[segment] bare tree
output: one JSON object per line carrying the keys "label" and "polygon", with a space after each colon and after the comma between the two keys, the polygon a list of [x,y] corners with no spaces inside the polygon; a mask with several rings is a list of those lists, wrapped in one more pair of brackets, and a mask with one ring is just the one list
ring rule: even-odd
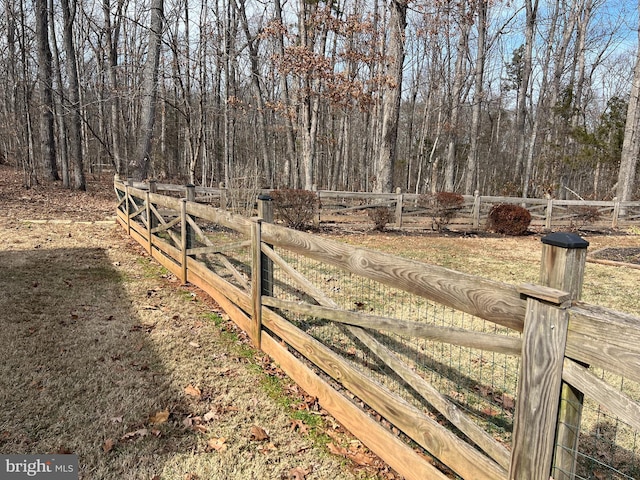
{"label": "bare tree", "polygon": [[393,187],[393,179],[396,156],[397,139],[401,100],[404,56],[405,29],[407,25],[407,2],[403,0],[390,0],[389,41],[385,61],[385,68],[386,80],[383,89],[381,116],[380,148],[376,173],[377,180],[374,190],[380,192],[390,192]]}
{"label": "bare tree", "polygon": [[[627,201],[632,200],[635,184],[636,169],[638,158],[640,154],[640,48],[637,54],[636,62],[629,101],[626,120],[620,166],[618,174],[617,196],[620,201]],[[640,23],[638,26],[638,38],[640,42]],[[640,12],[640,2],[638,8]]]}
{"label": "bare tree", "polygon": [[86,181],[84,173],[83,159],[81,117],[80,94],[76,52],[73,33],[73,24],[76,12],[76,4],[70,5],[69,0],[61,0],[61,4],[63,15],[63,40],[65,48],[66,58],[66,64],[68,83],[67,104],[66,106],[69,112],[70,120],[67,125],[69,132],[69,146],[70,154],[74,162],[74,188],[81,190],[86,190]]}
{"label": "bare tree", "polygon": [[135,163],[132,167],[134,179],[142,180],[148,176],[151,158],[151,147],[155,122],[158,84],[158,74],[160,54],[162,42],[164,11],[164,0],[151,0],[150,11],[151,9],[147,54],[143,70],[142,91],[141,121],[140,136],[138,142],[138,148]]}
{"label": "bare tree", "polygon": [[484,73],[487,43],[486,39],[488,2],[478,0],[473,3],[477,17],[477,37],[476,60],[474,75],[474,93],[472,111],[472,119],[470,129],[470,144],[467,159],[464,194],[471,195],[477,187],[478,151],[478,138],[480,134],[480,120],[482,105],[484,97]]}
{"label": "bare tree", "polygon": [[49,20],[47,0],[36,0],[36,34],[38,46],[38,80],[40,91],[40,130],[42,162],[49,180],[59,180],[57,169],[54,129],[52,82],[52,55],[49,43]]}

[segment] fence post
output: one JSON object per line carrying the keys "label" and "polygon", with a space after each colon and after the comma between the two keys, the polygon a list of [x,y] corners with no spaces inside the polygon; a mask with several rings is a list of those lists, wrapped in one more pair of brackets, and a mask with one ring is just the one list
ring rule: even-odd
{"label": "fence post", "polygon": [[316,199],[314,207],[315,211],[314,212],[314,224],[319,227],[321,220],[321,210],[320,193],[317,188],[317,184],[313,184],[312,187],[312,192],[314,192],[316,196]]}
{"label": "fence post", "polygon": [[152,255],[152,214],[150,204],[150,193],[148,190],[145,194],[145,202],[147,225],[147,230],[148,252],[151,257]]}
{"label": "fence post", "polygon": [[545,215],[545,229],[547,230],[551,230],[552,228],[553,205],[553,200],[550,195],[546,194],[547,200],[547,205]]}
{"label": "fence post", "polygon": [[[196,234],[194,229],[189,223],[190,216],[185,216],[186,222],[186,235],[187,249],[193,248],[195,242]],[[195,202],[195,185],[191,184],[186,184],[186,198],[187,202]]]}
{"label": "fence post", "polygon": [[131,228],[131,223],[130,214],[134,211],[131,203],[131,199],[129,191],[133,184],[133,179],[130,177],[128,177],[125,186],[126,203],[125,203],[127,219],[127,235],[130,236]]}
{"label": "fence post", "polygon": [[[158,220],[152,210],[151,209],[149,218],[150,224],[150,228],[153,229],[158,227]],[[153,179],[149,180],[149,193],[152,194],[156,194],[157,192],[157,180]],[[153,205],[154,209],[157,206]]]}
{"label": "fence post", "polygon": [[220,181],[219,185],[220,195],[220,208],[226,210],[227,206],[227,196],[224,183]]}
{"label": "fence post", "polygon": [[[261,292],[262,295],[271,296],[273,295],[273,261],[261,253],[261,270],[262,276],[261,285],[262,283]],[[262,222],[269,223],[273,223],[274,218],[272,198],[267,194],[260,194],[258,197],[258,215]]]}
{"label": "fence post", "polygon": [[616,196],[613,200],[614,202],[613,216],[612,223],[612,228],[615,228],[614,229],[618,227],[619,219],[621,211],[621,203]]}
{"label": "fence post", "polygon": [[265,222],[269,223],[273,222],[273,214],[272,201],[270,196],[266,194],[260,194],[258,197],[258,218],[254,218],[251,227],[252,273],[251,291],[252,299],[252,330],[250,334],[251,339],[255,347],[261,349],[262,309],[262,296],[272,296],[273,292],[273,266],[272,261],[263,254],[261,249],[262,243],[261,237],[262,223]]}
{"label": "fence post", "polygon": [[[588,242],[576,234],[556,232],[543,237],[542,262],[540,281],[542,285],[562,290],[569,293],[573,302],[581,297]],[[553,475],[556,480],[573,480],[575,476],[578,439],[584,394],[563,382],[560,398],[556,437],[555,454],[553,464]]]}
{"label": "fence post", "polygon": [[401,228],[403,224],[403,220],[402,216],[403,212],[403,195],[401,192],[401,188],[397,186],[396,191],[396,206],[395,210],[396,226],[397,228]]}
{"label": "fence post", "polygon": [[186,284],[188,279],[187,274],[187,249],[189,248],[188,241],[187,215],[186,210],[187,203],[187,199],[183,198],[180,205],[181,225],[181,243],[180,247],[181,251],[181,266],[182,270],[181,279],[183,284]]}
{"label": "fence post", "polygon": [[478,231],[480,224],[480,211],[481,201],[480,194],[479,190],[474,190],[474,200],[472,216],[473,216],[473,229]]}
{"label": "fence post", "polygon": [[523,343],[513,435],[509,480],[549,480],[554,452],[554,441],[558,410],[558,399],[561,389],[562,372],[568,325],[568,313],[566,309],[570,295],[565,292],[549,288],[532,286],[534,288],[520,289],[521,293],[527,296],[526,314],[522,339]]}
{"label": "fence post", "polygon": [[263,271],[261,247],[261,227],[262,219],[258,218],[254,218],[251,227],[252,265],[252,279],[251,284],[252,306],[252,316],[250,337],[255,347],[260,349],[261,345],[262,307],[262,292],[264,287],[262,275]]}

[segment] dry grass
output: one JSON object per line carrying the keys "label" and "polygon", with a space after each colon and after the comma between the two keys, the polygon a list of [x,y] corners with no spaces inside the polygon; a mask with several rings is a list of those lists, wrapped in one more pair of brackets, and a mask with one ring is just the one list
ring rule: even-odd
{"label": "dry grass", "polygon": [[[540,277],[541,241],[542,235],[531,235],[523,237],[439,235],[422,235],[395,233],[377,233],[369,232],[365,234],[341,235],[331,236],[345,242],[391,253],[464,272],[512,284],[527,283],[536,283]],[[582,297],[584,301],[620,310],[640,317],[640,298],[637,294],[637,287],[640,283],[640,270],[628,268],[587,263]],[[589,253],[605,248],[640,247],[640,235],[584,235],[583,238],[590,242]]]}
{"label": "dry grass", "polygon": [[[128,240],[113,221],[104,222],[104,213],[113,209],[113,196],[108,188],[85,195],[62,191],[61,197],[49,186],[25,191],[8,176],[6,167],[1,167],[0,188],[4,209],[0,214],[0,312],[0,343],[3,347],[0,368],[0,452],[21,453],[73,452],[79,455],[82,479],[278,479],[305,472],[304,479],[349,478],[368,476],[357,472],[340,457],[329,455],[313,438],[313,426],[301,428],[294,411],[282,399],[283,394],[262,385],[273,383],[273,372],[265,373],[261,367],[262,356],[250,349],[239,335],[198,292],[182,287]],[[103,220],[99,223],[62,222],[38,223],[24,221],[43,218]],[[328,419],[315,436],[334,427]],[[88,198],[96,208],[89,209]],[[263,430],[269,436],[255,435]]]}
{"label": "dry grass", "polygon": [[[336,457],[329,456],[293,423],[289,400],[284,401],[277,377],[263,373],[261,359],[241,341],[229,323],[211,314],[212,308],[198,292],[183,288],[130,242],[113,223],[27,223],[25,219],[103,220],[113,212],[113,196],[109,181],[87,195],[41,188],[25,191],[5,182],[6,167],[0,167],[0,198],[3,204],[0,227],[1,312],[0,344],[7,345],[0,368],[0,452],[9,453],[76,452],[80,457],[82,478],[137,478],[198,479],[287,478],[296,467],[308,478],[354,478],[354,474]],[[338,239],[509,283],[536,282],[539,275],[540,237],[499,238],[369,233],[343,236]],[[583,299],[640,316],[640,300],[636,293],[640,271],[588,263]],[[595,236],[588,236],[592,251],[607,247],[639,247],[640,236]],[[268,432],[269,440],[258,440],[251,428],[257,426]]]}

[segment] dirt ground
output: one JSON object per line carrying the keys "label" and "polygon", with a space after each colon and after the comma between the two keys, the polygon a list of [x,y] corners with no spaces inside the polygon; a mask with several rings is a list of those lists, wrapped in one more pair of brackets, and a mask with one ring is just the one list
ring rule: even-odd
{"label": "dirt ground", "polygon": [[308,479],[397,478],[378,460],[365,454],[359,465],[327,450],[347,451],[344,446],[367,453],[358,442],[343,435],[341,428],[319,408],[316,402],[285,380],[277,367],[251,348],[215,305],[199,291],[182,286],[122,233],[114,221],[114,196],[110,176],[89,177],[89,193],[72,192],[50,184],[24,190],[20,173],[9,167],[0,165],[0,346],[0,450],[3,454],[74,453],[79,456],[82,479]]}

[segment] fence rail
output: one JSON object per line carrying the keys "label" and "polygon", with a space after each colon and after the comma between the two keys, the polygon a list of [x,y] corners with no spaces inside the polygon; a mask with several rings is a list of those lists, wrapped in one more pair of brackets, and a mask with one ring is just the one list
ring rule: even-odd
{"label": "fence rail", "polygon": [[[477,191],[475,195],[463,195],[464,203],[456,215],[448,224],[452,228],[467,230],[480,230],[485,228],[490,210],[496,204],[518,204],[528,209],[532,216],[531,227],[547,231],[557,231],[565,229],[578,230],[582,228],[597,229],[617,229],[640,225],[640,201],[621,202],[616,199],[609,201],[542,199],[496,196],[482,196]],[[362,224],[370,223],[366,210],[376,206],[384,206],[393,209],[395,228],[416,229],[434,228],[434,220],[430,211],[419,206],[420,194],[402,193],[399,188],[395,193],[378,193],[314,190],[317,196],[317,215],[315,220],[319,223],[341,225],[357,223]],[[203,203],[208,203],[225,209],[229,207],[235,190],[225,188],[222,184],[217,188],[194,186],[194,200]],[[186,197],[188,187],[184,186],[152,182],[154,191],[180,197]],[[239,196],[245,200],[249,197],[255,198],[261,193],[269,194],[269,190],[255,190]],[[138,183],[137,187],[148,188],[146,184]]]}
{"label": "fence rail", "polygon": [[[405,478],[450,478],[434,465],[439,462],[464,479],[508,479],[639,478],[640,466],[637,443],[640,420],[640,391],[628,387],[640,382],[640,318],[579,302],[587,244],[554,233],[543,240],[541,285],[510,285],[341,243],[271,224],[270,201],[259,201],[259,218],[248,219],[195,201],[199,191],[194,187],[179,191],[186,199],[157,194],[155,185],[142,188],[116,181],[117,219],[130,236],[146,248],[151,256],[185,282],[193,283],[212,296],[248,336],[341,423]],[[621,466],[582,449],[578,433],[582,425],[599,422],[581,415],[583,402],[593,401],[631,429],[632,441],[619,446],[628,454]],[[584,458],[605,464],[609,472],[623,472],[624,476],[590,477]],[[438,462],[425,460],[425,451]],[[617,387],[617,378],[623,379],[624,388]]]}

